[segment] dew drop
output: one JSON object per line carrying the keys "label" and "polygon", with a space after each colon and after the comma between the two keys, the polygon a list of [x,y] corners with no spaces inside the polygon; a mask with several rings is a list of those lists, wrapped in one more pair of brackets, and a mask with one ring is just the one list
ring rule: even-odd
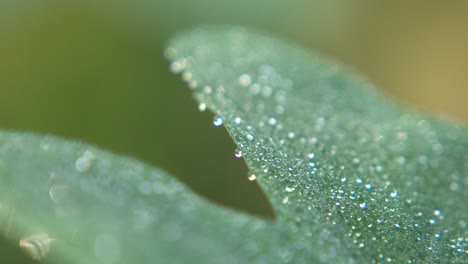
{"label": "dew drop", "polygon": [[205,111],[207,107],[205,103],[202,103],[198,104],[198,109],[200,112],[204,112]]}
{"label": "dew drop", "polygon": [[256,179],[256,175],[252,173],[252,174],[249,175],[248,180],[251,181],[255,181]]}
{"label": "dew drop", "polygon": [[248,74],[244,74],[239,77],[239,82],[241,86],[246,87],[250,85],[251,83],[251,78]]}
{"label": "dew drop", "polygon": [[95,157],[94,153],[90,151],[85,151],[84,154],[75,161],[75,168],[78,172],[83,173],[90,169],[91,165],[92,167],[92,162]]}
{"label": "dew drop", "polygon": [[247,140],[252,141],[254,139],[253,135],[249,134],[246,135]]}
{"label": "dew drop", "polygon": [[398,196],[398,192],[399,191],[395,190],[389,195],[393,198],[396,198]]}
{"label": "dew drop", "polygon": [[315,154],[313,153],[309,153],[307,156],[308,159],[311,160],[315,158]]}
{"label": "dew drop", "polygon": [[316,164],[313,162],[311,162],[308,164],[309,168],[315,168]]}
{"label": "dew drop", "polygon": [[440,216],[441,215],[441,211],[439,210],[434,210],[434,215],[436,216]]}
{"label": "dew drop", "polygon": [[234,119],[234,123],[236,124],[240,124],[242,121],[243,120],[239,117],[235,117]]}
{"label": "dew drop", "polygon": [[359,204],[360,208],[365,209],[367,208],[367,204],[364,202]]}
{"label": "dew drop", "polygon": [[347,178],[341,178],[341,182],[344,183],[347,181]]}
{"label": "dew drop", "polygon": [[273,126],[275,126],[277,123],[277,119],[274,117],[270,117],[268,120],[268,125]]}
{"label": "dew drop", "polygon": [[286,186],[285,189],[286,192],[292,192],[296,189],[294,187]]}
{"label": "dew drop", "polygon": [[370,184],[366,184],[365,186],[366,190],[371,190],[372,189],[372,185]]}
{"label": "dew drop", "polygon": [[219,115],[217,116],[213,119],[213,125],[217,127],[219,127],[219,126],[223,125],[224,121],[224,119],[220,116]]}
{"label": "dew drop", "polygon": [[294,132],[289,132],[287,135],[288,139],[292,139],[291,140],[295,138],[295,136],[296,136]]}
{"label": "dew drop", "polygon": [[289,200],[289,199],[287,196],[283,198],[282,201],[283,204],[287,204]]}
{"label": "dew drop", "polygon": [[178,61],[175,61],[171,63],[170,67],[170,71],[175,74],[181,73],[182,72],[184,68],[182,63]]}
{"label": "dew drop", "polygon": [[285,111],[285,107],[281,105],[277,105],[275,108],[275,113],[279,115],[285,114],[284,113]]}
{"label": "dew drop", "polygon": [[238,148],[235,150],[235,157],[240,158],[243,156],[242,150]]}

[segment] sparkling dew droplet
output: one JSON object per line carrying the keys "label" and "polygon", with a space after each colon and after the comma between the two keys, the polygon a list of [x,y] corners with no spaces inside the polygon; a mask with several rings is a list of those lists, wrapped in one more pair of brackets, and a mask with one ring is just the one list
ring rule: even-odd
{"label": "sparkling dew droplet", "polygon": [[251,81],[251,77],[247,74],[244,74],[239,77],[239,83],[241,86],[246,87],[250,85],[252,80]]}
{"label": "sparkling dew droplet", "polygon": [[286,186],[285,189],[286,192],[292,192],[296,189],[294,187]]}
{"label": "sparkling dew droplet", "polygon": [[282,201],[283,204],[287,204],[289,200],[289,199],[287,196],[283,198]]}
{"label": "sparkling dew droplet", "polygon": [[243,156],[242,150],[238,148],[235,150],[235,157],[240,158]]}
{"label": "sparkling dew droplet", "polygon": [[219,115],[217,116],[213,119],[213,125],[217,127],[219,127],[219,126],[223,125],[224,121],[224,119],[220,116]]}
{"label": "sparkling dew droplet", "polygon": [[198,105],[198,109],[200,112],[204,112],[206,109],[207,108],[205,103],[201,103]]}
{"label": "sparkling dew droplet", "polygon": [[248,178],[249,181],[255,181],[256,179],[256,175],[253,173],[251,173]]}

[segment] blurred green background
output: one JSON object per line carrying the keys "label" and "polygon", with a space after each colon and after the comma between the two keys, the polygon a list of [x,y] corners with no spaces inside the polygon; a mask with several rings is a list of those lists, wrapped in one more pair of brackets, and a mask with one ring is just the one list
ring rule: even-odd
{"label": "blurred green background", "polygon": [[206,0],[104,1],[88,0],[62,1],[44,0],[40,1],[0,0],[0,127],[13,130],[24,130],[58,135],[91,143],[114,152],[134,157],[162,168],[179,178],[196,192],[220,204],[266,217],[274,216],[257,183],[247,181],[247,169],[243,161],[235,158],[233,154],[235,147],[224,129],[212,127],[212,113],[198,113],[195,101],[179,77],[171,74],[162,55],[165,44],[170,36],[179,30],[204,24],[230,24],[256,28],[289,40],[343,62],[365,76],[386,93],[411,107],[464,122],[468,121],[468,34],[468,2],[434,3],[419,1],[412,2],[356,1],[319,1],[250,0],[224,1]]}

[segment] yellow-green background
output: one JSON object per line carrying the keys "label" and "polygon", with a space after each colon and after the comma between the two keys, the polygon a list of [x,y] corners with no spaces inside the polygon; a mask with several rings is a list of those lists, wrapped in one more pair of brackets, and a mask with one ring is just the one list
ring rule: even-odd
{"label": "yellow-green background", "polygon": [[212,114],[198,112],[190,93],[179,79],[168,71],[168,63],[162,58],[162,51],[168,38],[178,30],[204,24],[232,24],[256,28],[295,42],[343,62],[368,78],[386,93],[407,105],[467,123],[468,117],[468,36],[468,2],[432,3],[425,1],[319,1],[249,0],[226,1],[167,0],[101,1],[97,0],[53,1],[49,0],[35,1],[0,0],[0,127],[5,129],[24,130],[54,134],[91,143],[114,152],[135,157],[162,168],[179,178],[195,191],[219,203],[242,210],[266,216],[273,215],[257,184],[247,181],[247,169],[241,160],[234,158],[234,145],[223,128],[214,128],[211,124]]}

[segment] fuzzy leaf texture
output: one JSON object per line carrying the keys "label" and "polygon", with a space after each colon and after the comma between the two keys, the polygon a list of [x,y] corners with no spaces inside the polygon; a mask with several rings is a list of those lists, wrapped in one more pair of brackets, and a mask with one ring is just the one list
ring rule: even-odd
{"label": "fuzzy leaf texture", "polygon": [[[208,108],[216,114],[214,125],[224,125],[238,146],[237,156],[242,155],[271,202],[277,215],[275,228],[282,238],[274,246],[258,253],[267,254],[278,262],[297,263],[465,263],[467,259],[468,179],[467,175],[468,157],[468,134],[466,128],[407,110],[377,93],[374,87],[335,63],[288,43],[242,28],[204,27],[178,34],[170,43],[165,53],[171,64],[171,71],[180,74],[193,92],[201,110]],[[265,240],[244,238],[256,248],[263,248]]]}
{"label": "fuzzy leaf texture", "polygon": [[[34,260],[46,263],[120,264],[133,263],[246,263],[261,249],[252,245],[256,239],[263,241],[261,245],[270,248],[274,247],[276,234],[270,235],[272,227],[271,223],[217,206],[199,197],[172,177],[157,169],[129,158],[118,156],[79,142],[67,141],[54,137],[20,133],[0,132],[0,235],[19,247]],[[5,261],[4,256],[0,256],[1,264]]]}

